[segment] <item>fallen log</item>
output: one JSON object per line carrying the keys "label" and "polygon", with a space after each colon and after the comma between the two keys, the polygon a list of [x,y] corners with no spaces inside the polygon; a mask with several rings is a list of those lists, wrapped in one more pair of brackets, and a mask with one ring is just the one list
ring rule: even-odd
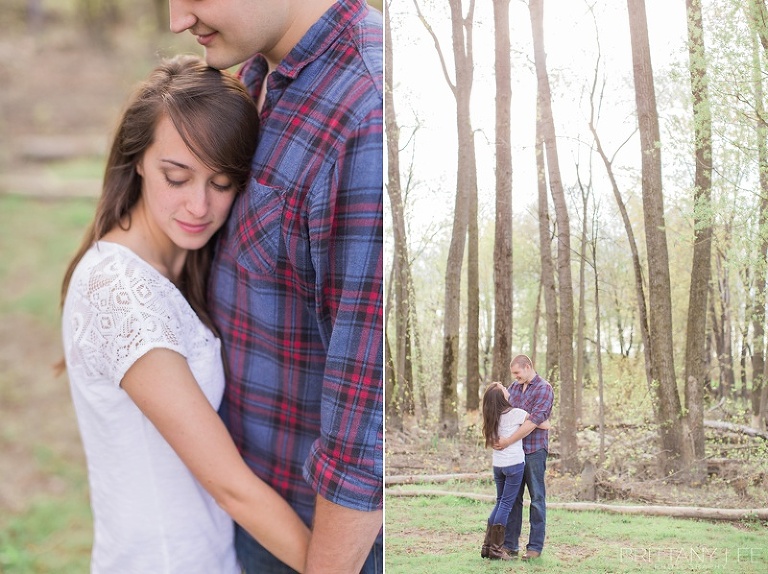
{"label": "fallen log", "polygon": [[[647,516],[664,516],[677,518],[715,520],[728,521],[755,520],[768,520],[768,509],[727,509],[700,507],[666,506],[612,505],[587,502],[560,503],[554,502],[547,502],[547,508],[574,511],[597,511],[621,514],[631,514]],[[387,489],[386,496],[401,497],[436,496],[449,496],[492,503],[497,498],[492,495],[473,493],[464,493],[436,490],[411,490]],[[529,501],[525,499],[524,504],[528,505]]]}
{"label": "fallen log", "polygon": [[704,427],[709,428],[744,434],[748,436],[761,438],[768,441],[768,432],[763,431],[749,426],[725,422],[724,421],[704,420]]}
{"label": "fallen log", "polygon": [[470,473],[452,474],[430,475],[394,475],[385,477],[385,482],[387,486],[401,485],[406,484],[433,483],[443,483],[453,481],[472,481],[482,479],[487,479],[492,480],[493,476],[490,472],[484,472],[482,473]]}

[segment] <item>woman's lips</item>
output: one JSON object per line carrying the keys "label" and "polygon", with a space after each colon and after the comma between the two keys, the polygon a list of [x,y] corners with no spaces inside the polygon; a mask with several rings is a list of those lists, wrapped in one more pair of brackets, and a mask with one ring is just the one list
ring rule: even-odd
{"label": "woman's lips", "polygon": [[188,233],[194,234],[198,234],[203,232],[209,227],[210,223],[198,224],[192,224],[180,221],[176,221],[181,229]]}

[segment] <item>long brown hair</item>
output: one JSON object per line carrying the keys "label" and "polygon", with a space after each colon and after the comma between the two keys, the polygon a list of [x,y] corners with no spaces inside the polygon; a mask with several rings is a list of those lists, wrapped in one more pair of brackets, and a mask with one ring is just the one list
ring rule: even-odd
{"label": "long brown hair", "polygon": [[494,382],[489,385],[484,393],[482,404],[483,422],[483,434],[485,438],[485,446],[490,447],[499,440],[498,432],[499,422],[503,413],[509,411],[510,405],[504,395],[503,390],[499,383]]}
{"label": "long brown hair", "polygon": [[[255,104],[241,83],[229,74],[209,67],[197,56],[182,55],[162,61],[138,88],[128,103],[119,122],[106,165],[101,197],[98,202],[94,219],[87,231],[80,247],[67,269],[62,283],[61,298],[62,307],[75,268],[90,247],[116,226],[130,227],[130,212],[141,196],[142,180],[136,170],[136,165],[153,141],[155,128],[162,117],[168,117],[189,149],[208,167],[229,176],[239,193],[245,188],[256,143],[259,119]],[[215,241],[215,236],[203,248],[189,252],[177,285],[203,322],[216,333],[206,302],[206,287]]]}

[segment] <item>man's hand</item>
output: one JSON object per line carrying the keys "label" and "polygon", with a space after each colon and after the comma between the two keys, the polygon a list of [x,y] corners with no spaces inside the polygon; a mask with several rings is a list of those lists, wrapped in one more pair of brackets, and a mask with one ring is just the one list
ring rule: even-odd
{"label": "man's hand", "polygon": [[350,509],[333,503],[317,495],[315,514],[305,572],[309,574],[358,574],[370,552],[383,523],[383,511],[364,512]]}

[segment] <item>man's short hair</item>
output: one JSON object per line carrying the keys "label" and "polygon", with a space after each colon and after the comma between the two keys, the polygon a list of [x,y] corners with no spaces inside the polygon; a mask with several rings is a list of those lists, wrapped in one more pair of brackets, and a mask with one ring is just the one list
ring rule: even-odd
{"label": "man's short hair", "polygon": [[531,359],[526,355],[521,354],[516,356],[512,359],[510,365],[510,370],[516,365],[521,368],[529,367],[534,368]]}

